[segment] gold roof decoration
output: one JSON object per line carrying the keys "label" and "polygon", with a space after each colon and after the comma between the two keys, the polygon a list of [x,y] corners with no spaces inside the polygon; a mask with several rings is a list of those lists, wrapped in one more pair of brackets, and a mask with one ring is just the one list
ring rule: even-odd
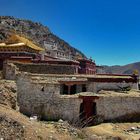
{"label": "gold roof decoration", "polygon": [[25,44],[23,43],[16,43],[12,44],[0,43],[0,47],[8,47],[6,48],[11,47],[16,47],[25,46]]}
{"label": "gold roof decoration", "polygon": [[39,47],[33,43],[33,42],[26,38],[18,35],[17,34],[13,34],[12,36],[11,34],[11,37],[7,39],[5,43],[0,43],[0,47],[14,47],[27,46],[32,49],[39,51],[44,51],[44,49],[40,47]]}

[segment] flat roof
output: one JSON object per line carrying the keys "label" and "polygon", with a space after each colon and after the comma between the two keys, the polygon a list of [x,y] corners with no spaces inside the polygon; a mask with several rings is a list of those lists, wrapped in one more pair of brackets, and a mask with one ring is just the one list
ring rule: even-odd
{"label": "flat roof", "polygon": [[126,93],[111,91],[105,91],[103,90],[98,93],[88,92],[82,92],[74,95],[79,96],[88,97],[92,96],[91,97],[93,96],[94,97],[139,97],[140,99],[140,91],[132,90],[131,90]]}
{"label": "flat roof", "polygon": [[[130,75],[129,79],[125,79],[125,78],[121,80],[118,78],[115,79],[114,77],[114,79],[106,78],[107,79],[103,78],[104,79],[100,78],[95,77],[97,76],[93,77],[92,75],[91,79],[86,77],[87,76],[81,76],[77,75],[79,76],[71,75],[62,75],[50,74],[52,75],[48,74],[44,75],[45,74],[36,74],[26,73],[30,76],[33,83],[37,82],[42,83],[50,83],[54,84],[52,83],[57,84],[55,83],[62,84],[86,84],[88,82],[113,82],[111,83],[115,82],[113,83],[117,82],[116,83],[121,81],[121,82],[125,81],[126,82],[136,82],[136,80],[132,77]],[[104,80],[104,81],[101,80],[105,79]]]}
{"label": "flat roof", "polygon": [[65,74],[36,74],[30,73],[30,75],[35,76],[41,76],[45,77],[43,76],[57,77],[75,77],[80,78],[78,77],[87,78],[97,78],[95,77],[100,78],[112,78],[110,77],[115,78],[132,78],[133,75],[120,75],[122,76],[114,75],[109,75],[111,76],[107,75],[99,75],[97,74],[93,75],[79,74],[73,74],[69,75]]}

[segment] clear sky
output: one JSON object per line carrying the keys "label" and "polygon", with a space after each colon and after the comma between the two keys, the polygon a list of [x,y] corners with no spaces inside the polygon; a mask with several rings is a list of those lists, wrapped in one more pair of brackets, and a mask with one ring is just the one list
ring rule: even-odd
{"label": "clear sky", "polygon": [[102,65],[100,64],[115,65],[119,64],[121,65],[130,63],[140,61],[140,0],[0,0],[0,15],[10,15],[15,17],[28,19],[39,22],[49,27],[53,33],[57,35],[66,41],[74,47],[80,50],[84,53],[89,57],[91,56],[94,60],[95,59],[97,64]]}

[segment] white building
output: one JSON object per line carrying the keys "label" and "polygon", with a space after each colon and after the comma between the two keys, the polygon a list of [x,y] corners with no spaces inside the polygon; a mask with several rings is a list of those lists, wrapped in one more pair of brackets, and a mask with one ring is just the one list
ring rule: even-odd
{"label": "white building", "polygon": [[50,56],[55,58],[64,59],[72,60],[72,56],[70,52],[69,51],[65,52],[65,51],[60,49],[58,45],[56,43],[50,42],[49,43],[45,41],[44,40],[45,51],[47,56]]}

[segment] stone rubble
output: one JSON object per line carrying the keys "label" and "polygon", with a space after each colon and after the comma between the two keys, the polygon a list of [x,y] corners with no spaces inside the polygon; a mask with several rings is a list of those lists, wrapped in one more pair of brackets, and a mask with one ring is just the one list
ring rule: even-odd
{"label": "stone rubble", "polygon": [[6,117],[7,116],[0,116],[0,140],[16,139],[18,139],[22,140],[25,132],[24,133],[24,128],[20,123],[16,121]]}
{"label": "stone rubble", "polygon": [[17,89],[16,84],[14,81],[2,80],[0,80],[0,104],[2,104],[14,109],[16,109],[17,108],[16,99],[17,94],[16,93]]}
{"label": "stone rubble", "polygon": [[123,130],[128,134],[132,133],[135,134],[140,134],[140,126],[136,126],[138,127],[131,127],[131,128],[127,130]]}
{"label": "stone rubble", "polygon": [[75,128],[70,125],[67,121],[63,121],[61,118],[57,123],[54,124],[55,128],[61,133],[67,132],[72,136],[78,137],[78,129]]}

